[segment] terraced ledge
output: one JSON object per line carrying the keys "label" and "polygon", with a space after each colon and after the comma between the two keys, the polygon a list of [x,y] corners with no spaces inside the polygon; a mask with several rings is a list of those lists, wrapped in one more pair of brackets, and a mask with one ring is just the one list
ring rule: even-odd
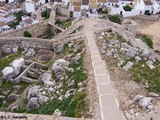
{"label": "terraced ledge", "polygon": [[92,119],[81,118],[77,118],[63,117],[55,116],[51,115],[47,115],[33,114],[19,113],[14,113],[6,112],[8,113],[4,112],[0,112],[0,119],[3,119],[1,120],[5,119],[6,120],[10,119],[14,119],[18,120],[16,119],[29,120],[94,120]]}

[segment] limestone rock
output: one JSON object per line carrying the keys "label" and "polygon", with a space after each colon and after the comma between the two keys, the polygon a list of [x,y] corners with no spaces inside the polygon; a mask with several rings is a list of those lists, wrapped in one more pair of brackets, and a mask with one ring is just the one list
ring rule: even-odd
{"label": "limestone rock", "polygon": [[12,94],[7,97],[11,100],[16,100],[18,97],[18,95],[16,94]]}
{"label": "limestone rock", "polygon": [[38,98],[36,97],[32,97],[29,101],[27,107],[29,109],[34,109],[39,107],[40,105],[38,103]]}
{"label": "limestone rock", "polygon": [[28,92],[27,98],[28,100],[32,97],[36,97],[37,95],[38,89],[39,91],[40,86],[34,85],[36,86],[31,87]]}
{"label": "limestone rock", "polygon": [[146,58],[149,58],[151,56],[151,52],[149,50],[145,49],[143,50],[141,55]]}
{"label": "limestone rock", "polygon": [[129,60],[125,66],[123,66],[123,70],[128,71],[134,64],[131,62]]}
{"label": "limestone rock", "polygon": [[145,63],[151,68],[149,69],[154,69],[156,67],[153,65],[153,61],[149,60]]}
{"label": "limestone rock", "polygon": [[17,76],[20,72],[21,68],[21,66],[25,64],[25,62],[24,58],[20,58],[15,60],[10,64],[14,69],[15,73]]}
{"label": "limestone rock", "polygon": [[49,98],[43,95],[39,95],[38,97],[38,101],[40,105],[42,105],[48,101],[49,99]]}
{"label": "limestone rock", "polygon": [[59,59],[57,60],[56,60],[54,64],[52,66],[51,71],[58,75],[63,73],[64,69],[69,66],[69,63],[63,59]]}
{"label": "limestone rock", "polygon": [[135,101],[133,100],[129,100],[122,106],[125,108],[129,108],[131,105],[135,103]]}
{"label": "limestone rock", "polygon": [[35,56],[36,53],[34,49],[33,48],[29,48],[26,54],[26,57],[30,57]]}
{"label": "limestone rock", "polygon": [[151,100],[154,98],[148,97],[144,97],[140,99],[138,103],[139,107],[141,107],[143,109],[147,109],[148,106],[151,105]]}
{"label": "limestone rock", "polygon": [[5,96],[4,95],[0,95],[0,101],[4,100],[5,98]]}
{"label": "limestone rock", "polygon": [[134,101],[138,101],[144,97],[145,96],[140,95],[136,95],[133,99]]}
{"label": "limestone rock", "polygon": [[6,78],[12,78],[14,75],[14,71],[13,67],[5,67],[2,71],[3,77]]}
{"label": "limestone rock", "polygon": [[136,62],[138,62],[142,60],[141,57],[137,56],[135,58]]}
{"label": "limestone rock", "polygon": [[157,94],[153,92],[149,92],[148,96],[153,97],[159,97],[159,94]]}
{"label": "limestone rock", "polygon": [[14,88],[14,90],[20,90],[21,86],[22,85],[15,85]]}
{"label": "limestone rock", "polygon": [[121,60],[117,63],[117,67],[118,65],[119,67],[123,65],[124,62],[125,64],[125,60]]}
{"label": "limestone rock", "polygon": [[54,115],[59,116],[63,115],[62,114],[59,109],[56,109],[53,114]]}

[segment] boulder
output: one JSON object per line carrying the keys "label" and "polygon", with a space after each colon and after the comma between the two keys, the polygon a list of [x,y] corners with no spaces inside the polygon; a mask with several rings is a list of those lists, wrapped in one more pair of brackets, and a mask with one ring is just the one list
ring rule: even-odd
{"label": "boulder", "polygon": [[135,58],[136,63],[137,62],[138,62],[142,60],[141,57],[137,56]]}
{"label": "boulder", "polygon": [[63,51],[64,47],[64,45],[62,44],[60,45],[55,45],[54,44],[53,49],[55,53],[59,53]]}
{"label": "boulder", "polygon": [[125,42],[123,42],[122,44],[121,42],[121,47],[124,48],[129,49],[131,46]]}
{"label": "boulder", "polygon": [[14,71],[13,67],[5,67],[2,71],[3,77],[8,79],[13,77],[14,75]]}
{"label": "boulder", "polygon": [[51,71],[58,75],[58,74],[62,74],[65,68],[69,66],[69,63],[67,62],[63,59],[59,59],[55,61],[52,66]]}
{"label": "boulder", "polygon": [[148,96],[153,97],[159,97],[159,94],[153,92],[149,92]]}
{"label": "boulder", "polygon": [[53,114],[54,115],[59,116],[63,115],[62,114],[59,109],[56,109]]}
{"label": "boulder", "polygon": [[124,54],[129,50],[125,48],[121,48],[120,51],[121,54]]}
{"label": "boulder", "polygon": [[147,109],[148,106],[152,104],[151,102],[153,98],[149,97],[144,97],[140,99],[138,103],[139,107],[141,107],[143,109]]}
{"label": "boulder", "polygon": [[15,85],[14,88],[14,90],[20,90],[21,86],[22,85]]}
{"label": "boulder", "polygon": [[131,68],[133,67],[131,66],[135,65],[131,62],[129,60],[125,66],[123,66],[123,70],[127,71]]}
{"label": "boulder", "polygon": [[40,107],[38,106],[40,106],[38,102],[38,98],[36,97],[32,97],[29,101],[27,107],[29,109],[35,109]]}
{"label": "boulder", "polygon": [[104,54],[108,57],[112,57],[113,55],[113,51],[109,50],[106,50],[108,51]]}
{"label": "boulder", "polygon": [[25,65],[25,61],[24,58],[20,58],[15,60],[10,64],[14,69],[15,73],[17,76],[20,72],[22,64],[23,65]]}
{"label": "boulder", "polygon": [[146,58],[149,58],[151,56],[151,52],[149,50],[145,49],[143,50],[141,55]]}
{"label": "boulder", "polygon": [[50,81],[52,79],[52,75],[51,72],[46,72],[42,74],[41,80],[44,84],[45,82],[46,81]]}
{"label": "boulder", "polygon": [[40,86],[34,85],[36,86],[31,87],[28,92],[27,97],[28,100],[33,97],[36,97],[38,93],[37,93],[39,90]]}
{"label": "boulder", "polygon": [[4,95],[0,95],[0,101],[2,101],[6,98],[5,97]]}
{"label": "boulder", "polygon": [[40,105],[42,105],[48,101],[49,99],[49,98],[43,95],[39,95],[38,97],[38,101]]}
{"label": "boulder", "polygon": [[129,108],[131,105],[135,103],[135,101],[133,100],[129,100],[122,106],[125,108]]}
{"label": "boulder", "polygon": [[18,96],[17,94],[12,94],[8,96],[8,99],[13,100],[17,100]]}
{"label": "boulder", "polygon": [[30,57],[35,56],[36,53],[34,49],[33,48],[29,48],[26,54],[26,57]]}
{"label": "boulder", "polygon": [[119,67],[123,65],[124,62],[125,64],[125,60],[121,60],[117,63],[117,67],[118,65]]}
{"label": "boulder", "polygon": [[147,62],[146,60],[146,64],[150,67],[148,68],[153,69],[156,67],[153,65],[153,61],[152,60],[148,60]]}
{"label": "boulder", "polygon": [[144,97],[145,96],[140,95],[136,95],[133,99],[133,101],[138,101]]}
{"label": "boulder", "polygon": [[12,53],[17,53],[18,49],[18,47],[14,47],[13,49],[12,47]]}
{"label": "boulder", "polygon": [[78,60],[82,57],[79,55],[77,55],[71,59],[71,63],[75,63],[79,61]]}
{"label": "boulder", "polygon": [[127,58],[131,58],[135,57],[137,53],[137,49],[133,48],[135,47],[130,47],[125,55]]}

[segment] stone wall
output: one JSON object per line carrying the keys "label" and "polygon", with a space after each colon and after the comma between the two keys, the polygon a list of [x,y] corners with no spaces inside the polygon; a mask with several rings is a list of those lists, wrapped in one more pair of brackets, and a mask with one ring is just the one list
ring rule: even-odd
{"label": "stone wall", "polygon": [[18,29],[11,31],[9,31],[5,33],[0,34],[0,37],[23,37],[24,30],[25,32],[26,30],[30,32],[32,35],[32,37],[38,37],[43,35],[44,34],[48,33],[50,30],[50,25],[48,24],[48,20],[44,20],[46,21],[42,21],[35,24],[31,25]]}
{"label": "stone wall", "polygon": [[58,44],[65,43],[72,40],[79,40],[80,38],[84,38],[84,34],[83,36],[81,33],[77,33],[73,35],[66,35],[62,36],[57,39],[52,40],[48,39],[33,38],[21,37],[6,37],[0,38],[0,48],[2,48],[2,46],[7,45],[11,47],[11,48],[18,47],[24,48],[28,48],[32,47],[30,48],[43,49],[52,49],[53,47],[53,45]]}

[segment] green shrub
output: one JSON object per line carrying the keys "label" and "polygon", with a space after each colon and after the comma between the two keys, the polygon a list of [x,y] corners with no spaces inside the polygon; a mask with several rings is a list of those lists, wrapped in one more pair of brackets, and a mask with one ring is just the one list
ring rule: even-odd
{"label": "green shrub", "polygon": [[122,8],[126,11],[131,11],[133,8],[128,5],[127,5]]}
{"label": "green shrub", "polygon": [[148,46],[151,48],[153,48],[153,43],[151,37],[147,35],[142,35],[142,39],[147,45]]}
{"label": "green shrub", "polygon": [[108,9],[106,8],[102,10],[102,13],[107,14],[108,14]]}
{"label": "green shrub", "polygon": [[122,23],[122,19],[121,16],[117,15],[109,15],[108,18],[110,21],[120,24]]}
{"label": "green shrub", "polygon": [[25,32],[24,30],[23,36],[26,37],[32,37],[31,33],[26,30]]}
{"label": "green shrub", "polygon": [[49,19],[50,15],[50,11],[48,10],[46,10],[42,12],[41,15],[43,17],[46,19]]}

